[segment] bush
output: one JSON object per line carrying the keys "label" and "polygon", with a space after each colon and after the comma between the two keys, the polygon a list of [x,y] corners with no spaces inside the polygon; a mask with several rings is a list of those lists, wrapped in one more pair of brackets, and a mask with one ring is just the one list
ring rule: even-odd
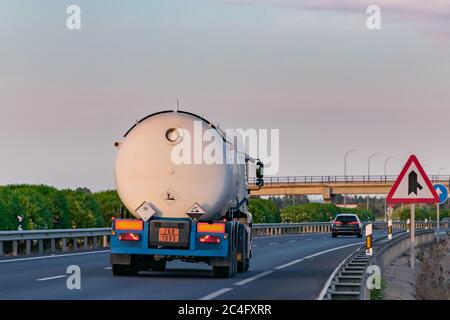
{"label": "bush", "polygon": [[279,223],[281,220],[280,211],[272,201],[266,199],[256,198],[252,198],[249,202],[249,211],[253,217],[253,223]]}
{"label": "bush", "polygon": [[283,222],[289,222],[293,223],[304,222],[325,222],[334,219],[337,214],[344,213],[357,214],[362,221],[373,220],[374,218],[372,213],[364,209],[345,209],[335,206],[331,204],[313,203],[309,203],[305,204],[283,208],[281,212],[281,217]]}

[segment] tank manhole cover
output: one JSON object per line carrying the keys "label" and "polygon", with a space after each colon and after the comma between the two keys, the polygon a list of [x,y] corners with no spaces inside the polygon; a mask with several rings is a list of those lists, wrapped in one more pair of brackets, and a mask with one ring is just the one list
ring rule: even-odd
{"label": "tank manhole cover", "polygon": [[162,194],[160,195],[169,206],[176,202],[179,198],[178,194],[177,194],[173,188],[169,188]]}

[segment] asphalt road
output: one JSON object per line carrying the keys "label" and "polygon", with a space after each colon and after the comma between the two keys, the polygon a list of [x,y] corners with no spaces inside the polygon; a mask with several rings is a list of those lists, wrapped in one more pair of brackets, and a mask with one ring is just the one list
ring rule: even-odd
{"label": "asphalt road", "polygon": [[[241,299],[316,299],[328,278],[341,261],[357,248],[358,243],[362,244],[363,239],[352,237],[331,238],[331,234],[303,234],[257,238],[253,240],[254,254],[249,271],[230,279],[217,279],[213,277],[212,268],[205,264],[195,264],[176,261],[168,263],[166,272],[140,272],[138,276],[113,277],[109,262],[109,251],[104,251],[62,255],[46,257],[35,257],[10,260],[0,260],[0,299],[166,299],[177,300],[222,299],[232,300]],[[66,271],[69,265],[78,265],[81,270],[81,289],[68,289],[66,284],[68,275]],[[385,231],[375,231],[374,238],[385,235]]]}

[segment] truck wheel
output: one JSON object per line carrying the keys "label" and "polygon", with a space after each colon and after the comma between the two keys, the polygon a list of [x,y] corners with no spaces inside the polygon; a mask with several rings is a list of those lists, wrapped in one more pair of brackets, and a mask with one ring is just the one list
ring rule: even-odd
{"label": "truck wheel", "polygon": [[234,251],[231,254],[230,260],[228,266],[214,266],[213,268],[214,276],[218,278],[230,278],[235,276],[238,267],[237,264],[236,254],[236,250],[232,250]]}
{"label": "truck wheel", "polygon": [[166,261],[164,260],[154,260],[156,261],[152,261],[150,266],[153,271],[158,271],[162,272],[166,270]]}
{"label": "truck wheel", "polygon": [[249,269],[250,265],[250,260],[251,259],[247,258],[245,264],[244,270],[246,273]]}
{"label": "truck wheel", "polygon": [[118,276],[135,275],[138,273],[138,270],[135,265],[123,265],[113,264],[112,267],[112,271],[114,276]]}
{"label": "truck wheel", "polygon": [[213,268],[214,276],[217,278],[230,278],[231,276],[231,268],[228,266],[214,266]]}
{"label": "truck wheel", "polygon": [[244,225],[240,224],[238,231],[239,229],[238,243],[239,253],[241,256],[241,261],[237,261],[237,273],[242,273],[246,271],[247,271],[246,266],[248,262],[248,248],[247,246],[248,236],[246,231]]}

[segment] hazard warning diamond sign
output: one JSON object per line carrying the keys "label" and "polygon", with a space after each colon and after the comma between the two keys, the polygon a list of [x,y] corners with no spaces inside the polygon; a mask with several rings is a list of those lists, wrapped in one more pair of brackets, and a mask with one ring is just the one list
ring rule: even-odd
{"label": "hazard warning diamond sign", "polygon": [[411,155],[405,165],[387,196],[387,203],[439,203],[439,198],[429,179],[415,155]]}

